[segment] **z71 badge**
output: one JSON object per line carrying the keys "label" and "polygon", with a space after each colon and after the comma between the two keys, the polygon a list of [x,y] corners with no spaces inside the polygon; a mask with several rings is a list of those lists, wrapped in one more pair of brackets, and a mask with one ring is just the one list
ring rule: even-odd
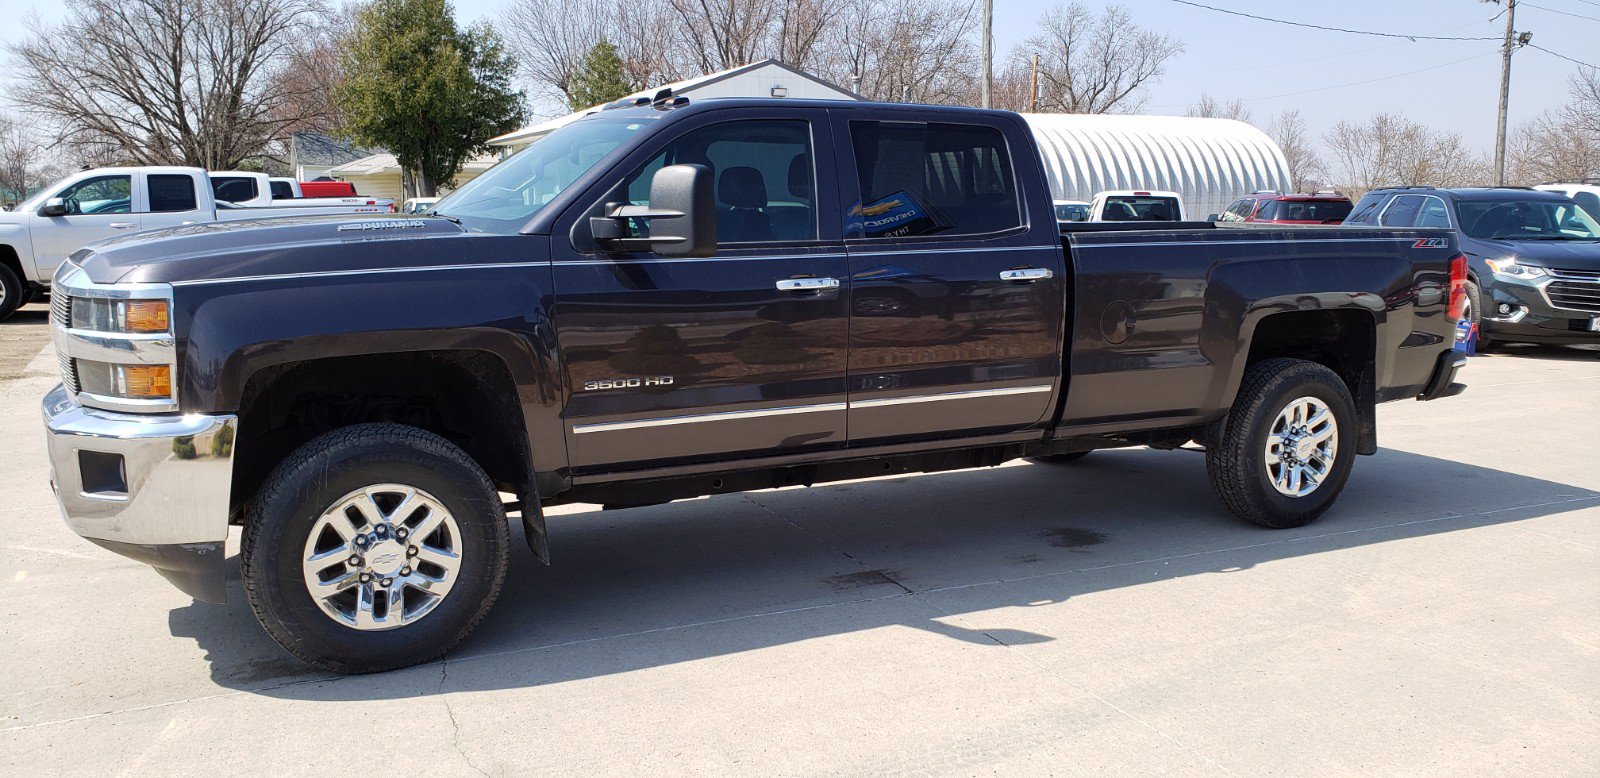
{"label": "z71 badge", "polygon": [[1416,240],[1413,246],[1414,249],[1427,249],[1448,248],[1448,240],[1445,238],[1423,238]]}
{"label": "z71 badge", "polygon": [[674,376],[637,377],[595,380],[584,382],[583,391],[668,386],[674,384]]}

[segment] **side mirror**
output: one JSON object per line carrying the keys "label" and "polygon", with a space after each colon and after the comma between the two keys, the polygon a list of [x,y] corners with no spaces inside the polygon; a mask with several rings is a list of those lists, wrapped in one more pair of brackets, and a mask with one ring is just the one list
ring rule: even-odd
{"label": "side mirror", "polygon": [[58,197],[53,197],[46,200],[39,210],[39,215],[47,217],[64,216],[68,214],[68,210],[65,199]]}
{"label": "side mirror", "polygon": [[1219,215],[1215,213],[1211,213],[1206,217],[1205,221],[1210,222],[1217,222],[1219,219]]}
{"label": "side mirror", "polygon": [[[604,248],[614,250],[649,250],[666,256],[707,257],[716,253],[716,223],[712,175],[709,168],[695,164],[680,164],[663,167],[652,178],[648,205],[636,206],[609,202],[604,208],[604,215],[590,218],[591,231],[596,242]],[[627,224],[630,219],[649,219],[649,237],[627,237]]]}

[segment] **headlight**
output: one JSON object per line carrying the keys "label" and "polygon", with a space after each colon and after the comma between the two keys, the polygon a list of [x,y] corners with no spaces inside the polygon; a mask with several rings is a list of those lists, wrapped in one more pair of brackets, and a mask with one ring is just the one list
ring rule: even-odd
{"label": "headlight", "polygon": [[1528,281],[1537,279],[1546,275],[1546,271],[1541,267],[1518,264],[1515,258],[1506,258],[1504,259],[1490,259],[1486,261],[1495,276],[1509,280]]}
{"label": "headlight", "polygon": [[72,301],[71,328],[110,333],[140,334],[167,333],[170,327],[169,305],[166,300],[113,299],[89,297],[74,297]]}

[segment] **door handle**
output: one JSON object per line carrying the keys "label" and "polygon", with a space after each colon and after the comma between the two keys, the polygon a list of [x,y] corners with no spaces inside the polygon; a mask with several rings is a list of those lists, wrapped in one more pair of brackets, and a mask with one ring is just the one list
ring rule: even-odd
{"label": "door handle", "polygon": [[825,277],[821,278],[793,278],[776,281],[776,287],[779,291],[798,292],[813,292],[817,293],[840,289],[841,283],[838,279]]}
{"label": "door handle", "polygon": [[999,278],[1004,281],[1011,282],[1030,282],[1052,278],[1054,273],[1049,269],[1023,268],[1006,270],[999,272]]}
{"label": "door handle", "polygon": [[137,224],[129,222],[111,222],[108,226],[115,229],[127,229],[134,228]]}

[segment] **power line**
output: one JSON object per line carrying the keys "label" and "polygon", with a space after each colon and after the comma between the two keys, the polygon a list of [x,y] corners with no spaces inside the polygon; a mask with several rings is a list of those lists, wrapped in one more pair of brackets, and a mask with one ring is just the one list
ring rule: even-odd
{"label": "power line", "polygon": [[1600,18],[1578,14],[1567,11],[1549,8],[1525,2],[1519,3],[1524,7],[1531,8],[1581,19],[1600,22]]}
{"label": "power line", "polygon": [[[1237,98],[1243,102],[1251,102],[1275,99],[1374,83],[1414,75],[1447,67],[1469,61],[1495,55],[1497,51],[1480,53],[1467,57],[1415,70],[1387,75],[1361,81],[1337,84],[1275,95],[1243,98]],[[1189,104],[1163,104],[1149,107],[1156,108],[1167,108],[1188,107]]]}
{"label": "power line", "polygon": [[1500,37],[1467,37],[1402,34],[1332,27],[1286,20],[1256,15],[1208,5],[1188,0],[1170,0],[1176,3],[1230,15],[1279,24],[1341,33],[1405,39],[1413,41],[1426,40],[1449,41],[1499,41]]}
{"label": "power line", "polygon": [[1526,46],[1567,61],[1592,69],[1600,69],[1600,66],[1572,58],[1527,42]]}

